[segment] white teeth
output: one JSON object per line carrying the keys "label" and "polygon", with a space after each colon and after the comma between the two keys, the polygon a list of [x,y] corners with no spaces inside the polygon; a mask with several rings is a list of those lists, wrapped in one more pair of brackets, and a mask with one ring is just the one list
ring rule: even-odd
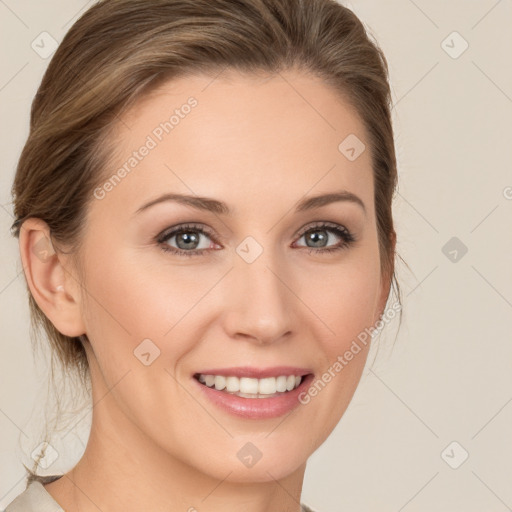
{"label": "white teeth", "polygon": [[268,377],[270,378],[263,378],[259,380],[258,392],[261,394],[275,394],[277,389],[276,378]]}
{"label": "white teeth", "polygon": [[215,385],[215,389],[220,390],[224,389],[226,386],[226,378],[218,375],[219,376],[215,376],[214,385]]}
{"label": "white teeth", "polygon": [[235,377],[227,377],[226,380],[226,390],[229,392],[236,392],[240,390],[239,378]]}
{"label": "white teeth", "polygon": [[[284,392],[287,390],[286,385],[287,381],[287,377],[285,376],[281,376],[277,378],[276,379],[276,391],[280,392]],[[300,377],[298,377],[299,381],[300,383]]]}
{"label": "white teeth", "polygon": [[259,386],[258,379],[254,378],[251,378],[243,377],[239,379],[239,389],[236,391],[239,391],[243,393],[252,394],[257,394]]}
{"label": "white teeth", "polygon": [[299,386],[302,380],[302,376],[297,376],[291,375],[287,376],[269,377],[260,379],[244,377],[239,378],[234,376],[211,375],[199,374],[198,380],[209,387],[215,387],[216,390],[224,391],[246,397],[255,398],[261,395],[267,397],[292,390]]}

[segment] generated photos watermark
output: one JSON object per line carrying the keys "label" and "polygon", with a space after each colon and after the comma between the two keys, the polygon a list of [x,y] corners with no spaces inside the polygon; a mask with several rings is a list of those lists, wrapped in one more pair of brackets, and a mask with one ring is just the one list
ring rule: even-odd
{"label": "generated photos watermark", "polygon": [[389,307],[373,327],[365,328],[352,342],[351,347],[341,355],[340,354],[331,366],[318,378],[314,381],[308,389],[300,393],[298,397],[299,402],[304,405],[308,404],[333,378],[343,370],[349,363],[362,349],[361,343],[365,347],[369,339],[373,339],[391,320],[393,320],[401,308],[400,302],[395,302],[390,309]]}
{"label": "generated photos watermark", "polygon": [[174,128],[179,125],[182,120],[199,104],[195,97],[189,97],[186,103],[175,109],[173,114],[166,120],[154,127],[151,133],[147,135],[145,141],[138,149],[133,151],[132,155],[100,186],[95,188],[93,194],[96,199],[101,200],[105,198],[108,192],[112,191],[139,163],[155,149]]}

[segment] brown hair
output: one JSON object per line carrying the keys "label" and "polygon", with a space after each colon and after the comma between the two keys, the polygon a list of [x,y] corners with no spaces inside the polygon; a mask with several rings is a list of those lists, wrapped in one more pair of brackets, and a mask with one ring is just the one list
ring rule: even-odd
{"label": "brown hair", "polygon": [[[354,13],[334,0],[104,0],[92,6],[69,30],[51,60],[32,104],[29,135],[20,157],[12,190],[16,220],[12,228],[14,236],[18,236],[24,220],[30,217],[40,218],[48,224],[54,248],[70,247],[73,254],[78,254],[89,203],[94,200],[93,189],[103,181],[108,159],[108,136],[120,117],[136,100],[163,81],[194,72],[217,73],[225,68],[251,73],[260,71],[272,73],[295,68],[311,73],[335,88],[359,115],[367,131],[374,173],[376,215],[382,272],[392,278],[393,288],[401,298],[394,268],[392,201],[397,179],[387,62],[382,52]],[[88,376],[88,364],[81,337],[73,338],[61,334],[43,313],[29,291],[29,304],[33,328],[44,328],[54,358],[67,373],[76,373],[86,384]],[[39,478],[27,468],[30,481]]]}

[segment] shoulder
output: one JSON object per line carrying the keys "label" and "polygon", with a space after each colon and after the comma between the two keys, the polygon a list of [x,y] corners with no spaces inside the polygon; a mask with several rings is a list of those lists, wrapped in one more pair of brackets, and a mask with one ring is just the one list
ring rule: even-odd
{"label": "shoulder", "polygon": [[46,490],[41,482],[36,480],[29,483],[26,489],[11,502],[7,507],[4,512],[65,512],[60,506]]}
{"label": "shoulder", "polygon": [[[317,512],[306,505],[302,503],[301,504],[301,512]],[[7,510],[6,512],[8,512]]]}
{"label": "shoulder", "polygon": [[[42,482],[35,480],[30,483],[25,490],[12,501],[7,507],[4,512],[65,512],[60,506],[46,490],[44,487]],[[301,504],[301,512],[316,512],[305,504]],[[57,479],[54,477],[50,477],[47,482]]]}

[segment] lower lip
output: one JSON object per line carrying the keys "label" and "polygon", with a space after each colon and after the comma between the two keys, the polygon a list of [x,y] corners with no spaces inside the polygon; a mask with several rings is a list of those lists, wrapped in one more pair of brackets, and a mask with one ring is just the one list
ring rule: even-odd
{"label": "lower lip", "polygon": [[195,378],[192,379],[200,388],[207,398],[220,408],[236,416],[251,419],[265,419],[278,417],[290,412],[296,407],[300,405],[299,396],[302,392],[307,390],[313,378],[313,373],[305,376],[299,386],[293,390],[274,397],[264,398],[245,398],[209,387],[201,383]]}

